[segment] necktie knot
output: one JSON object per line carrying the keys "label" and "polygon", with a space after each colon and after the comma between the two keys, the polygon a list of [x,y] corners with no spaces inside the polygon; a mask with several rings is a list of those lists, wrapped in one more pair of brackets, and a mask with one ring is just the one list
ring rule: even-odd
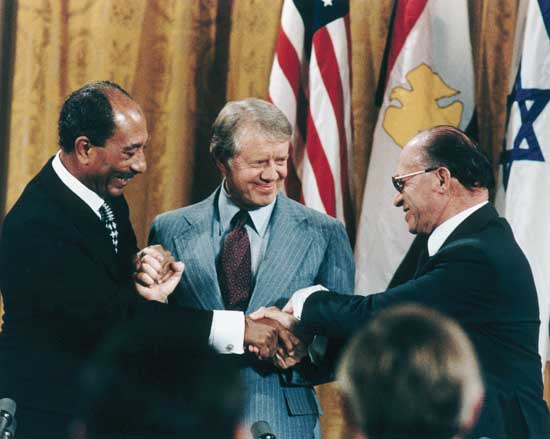
{"label": "necktie knot", "polygon": [[241,209],[239,212],[234,215],[231,221],[231,229],[236,228],[244,226],[248,221],[249,217],[249,214],[247,210]]}

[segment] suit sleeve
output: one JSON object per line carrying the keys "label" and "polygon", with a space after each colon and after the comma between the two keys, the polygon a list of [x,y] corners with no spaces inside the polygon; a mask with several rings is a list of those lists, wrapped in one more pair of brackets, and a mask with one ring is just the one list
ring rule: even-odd
{"label": "suit sleeve", "polygon": [[491,303],[487,298],[486,286],[489,285],[495,274],[483,250],[473,243],[452,247],[441,252],[429,271],[415,279],[406,282],[385,292],[366,296],[345,296],[322,292],[315,293],[308,298],[304,305],[300,327],[306,333],[345,338],[349,337],[371,319],[376,313],[393,305],[405,303],[416,303],[434,308],[452,317],[468,322],[483,318],[483,314],[490,311]]}
{"label": "suit sleeve", "polygon": [[[159,336],[171,338],[176,345],[207,343],[213,313],[173,308],[157,302],[150,302],[143,299],[135,292],[129,275],[116,280],[105,267],[100,255],[92,253],[83,243],[81,236],[69,233],[62,225],[44,224],[38,220],[34,223],[20,224],[10,227],[3,236],[1,256],[2,289],[10,306],[7,312],[12,314],[13,320],[20,319],[28,328],[33,321],[37,328],[43,327],[50,337],[56,338],[68,349],[80,350],[94,343],[117,324],[130,320],[136,320],[144,329]],[[39,330],[29,329],[34,333],[39,334]]]}
{"label": "suit sleeve", "polygon": [[[355,269],[352,250],[346,231],[341,223],[337,223],[332,228],[330,237],[322,263],[319,268],[318,276],[315,283],[323,285],[331,291],[330,295],[339,296],[344,294],[346,298],[354,292],[354,283]],[[292,374],[287,374],[287,383],[295,385],[308,385],[325,383],[334,380],[334,364],[343,342],[340,338],[332,338],[328,340],[325,354],[320,364],[312,364],[308,357],[296,367]]]}

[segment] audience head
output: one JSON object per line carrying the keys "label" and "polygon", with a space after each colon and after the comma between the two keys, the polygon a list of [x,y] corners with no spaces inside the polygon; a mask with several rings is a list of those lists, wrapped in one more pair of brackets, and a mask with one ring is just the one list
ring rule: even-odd
{"label": "audience head", "polygon": [[402,207],[405,213],[405,218],[410,232],[428,234],[445,221],[459,212],[488,199],[490,190],[494,189],[494,177],[490,161],[471,139],[459,129],[449,126],[438,126],[421,132],[411,139],[405,146],[400,156],[396,174],[391,180],[398,192],[393,200],[396,207]]}
{"label": "audience head", "polygon": [[148,136],[145,118],[140,107],[122,87],[110,81],[102,81],[88,84],[72,93],[65,101],[60,113],[58,128],[62,162],[76,178],[103,198],[120,196],[131,178],[147,170],[144,149]]}
{"label": "audience head", "polygon": [[238,368],[232,358],[214,353],[210,348],[187,349],[178,347],[150,332],[144,325],[125,326],[108,338],[81,374],[82,396],[72,439],[90,439],[108,437],[134,437],[142,439],[185,438],[217,439],[222,438],[234,439],[243,434],[240,421],[244,404],[244,389]]}
{"label": "audience head", "polygon": [[479,367],[471,343],[458,324],[435,311],[415,305],[402,305],[382,312],[354,337],[343,356],[338,373],[339,384],[342,392],[345,412],[352,425],[367,439],[446,439],[460,437],[474,425],[482,403],[483,388]]}
{"label": "audience head", "polygon": [[274,104],[255,98],[250,98],[239,101],[228,102],[220,112],[214,123],[210,147],[210,152],[225,180],[225,188],[232,199],[242,208],[253,209],[267,205],[274,201],[277,193],[287,175],[287,164],[292,127],[283,113]]}

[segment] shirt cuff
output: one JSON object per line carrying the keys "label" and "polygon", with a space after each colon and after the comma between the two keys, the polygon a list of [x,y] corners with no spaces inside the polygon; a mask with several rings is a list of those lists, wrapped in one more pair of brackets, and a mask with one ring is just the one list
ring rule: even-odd
{"label": "shirt cuff", "polygon": [[209,339],[209,344],[218,352],[224,354],[244,354],[244,339],[245,325],[244,314],[238,311],[214,310],[212,324]]}
{"label": "shirt cuff", "polygon": [[291,298],[294,317],[300,321],[304,304],[308,297],[312,294],[319,291],[329,291],[323,286],[318,284],[313,286],[307,287],[296,291]]}

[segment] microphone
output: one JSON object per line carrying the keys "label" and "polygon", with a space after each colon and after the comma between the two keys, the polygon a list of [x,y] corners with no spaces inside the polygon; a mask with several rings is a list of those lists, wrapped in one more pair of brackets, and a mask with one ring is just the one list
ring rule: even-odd
{"label": "microphone", "polygon": [[15,401],[9,398],[2,398],[0,401],[0,434],[3,434],[7,427],[11,426],[15,413],[16,409],[16,405]]}
{"label": "microphone", "polygon": [[277,439],[272,430],[269,424],[265,421],[258,421],[251,425],[251,432],[254,439]]}
{"label": "microphone", "polygon": [[11,424],[5,429],[0,438],[1,439],[14,439],[17,426],[17,421],[14,417],[13,420]]}

